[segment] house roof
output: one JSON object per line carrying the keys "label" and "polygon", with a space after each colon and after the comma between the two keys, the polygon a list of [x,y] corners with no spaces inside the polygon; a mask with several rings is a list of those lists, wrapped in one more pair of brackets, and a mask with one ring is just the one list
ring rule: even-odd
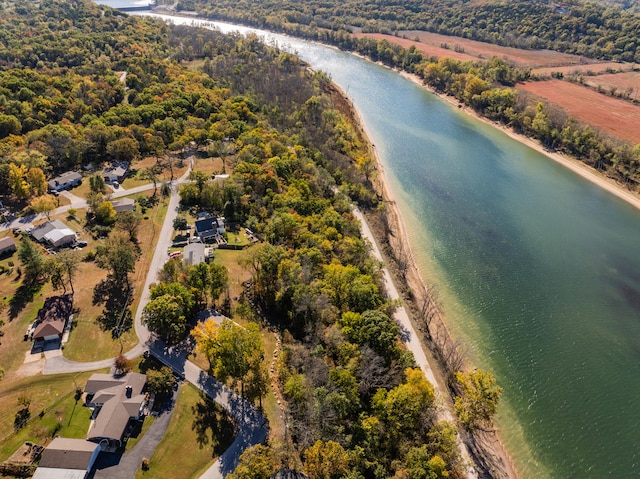
{"label": "house roof", "polygon": [[61,240],[65,238],[71,237],[75,238],[76,234],[72,229],[66,228],[60,229],[55,229],[51,231],[44,235],[44,239],[49,242],[54,244]]}
{"label": "house roof", "polygon": [[38,467],[31,479],[85,479],[87,474],[86,470],[74,469],[52,468]]}
{"label": "house roof", "polygon": [[194,225],[197,233],[205,232],[210,230],[214,230],[217,226],[216,218],[204,218],[206,219],[197,220]]}
{"label": "house roof", "polygon": [[73,302],[73,294],[56,296],[47,298],[43,306],[38,312],[36,321],[37,325],[34,331],[34,338],[38,339],[55,334],[62,334],[67,320],[71,314]]}
{"label": "house roof", "polygon": [[34,239],[38,241],[42,241],[46,234],[56,229],[67,229],[67,225],[62,222],[58,220],[52,220],[44,223],[36,227],[31,230],[30,234]]}
{"label": "house roof", "polygon": [[135,209],[135,201],[131,198],[123,198],[118,200],[112,201],[112,205],[117,213],[123,211],[131,210]]}
{"label": "house roof", "polygon": [[205,261],[205,245],[202,243],[190,243],[184,247],[183,254],[183,258],[189,265],[193,265],[198,264]]}
{"label": "house roof", "polygon": [[55,177],[48,181],[48,185],[50,189],[54,189],[61,185],[80,180],[82,179],[82,175],[77,172],[68,171],[63,173],[59,176]]}
{"label": "house roof", "polygon": [[[138,373],[129,373],[123,376],[107,378],[105,374],[95,374],[88,380],[85,392],[94,392],[93,403],[99,399],[105,401],[90,428],[87,435],[87,439],[97,439],[106,438],[120,440],[131,417],[136,417],[145,398],[141,393],[146,382],[146,376]],[[102,384],[104,388],[94,389]]]}
{"label": "house roof", "polygon": [[14,240],[10,237],[0,238],[0,252],[10,249],[16,249],[16,245]]}
{"label": "house roof", "polygon": [[39,467],[69,469],[76,469],[86,471],[91,465],[91,460],[96,450],[100,447],[98,444],[87,441],[83,439],[73,439],[57,437],[49,444],[43,452],[40,460]]}
{"label": "house roof", "polygon": [[119,163],[110,165],[109,167],[105,168],[103,172],[103,176],[116,176],[119,178],[123,176],[128,172],[129,164],[125,162],[121,162]]}

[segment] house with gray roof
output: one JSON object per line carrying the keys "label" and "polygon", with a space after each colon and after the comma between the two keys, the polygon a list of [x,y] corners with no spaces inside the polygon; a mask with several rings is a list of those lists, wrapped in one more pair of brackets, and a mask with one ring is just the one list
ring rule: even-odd
{"label": "house with gray roof", "polygon": [[114,210],[118,213],[125,211],[131,211],[135,210],[135,200],[131,198],[122,198],[120,199],[111,201]]}
{"label": "house with gray roof", "polygon": [[38,242],[47,244],[53,247],[61,247],[75,243],[77,236],[75,232],[69,228],[62,222],[58,220],[50,220],[32,229],[30,233],[31,237]]}
{"label": "house with gray roof", "polygon": [[48,181],[48,189],[52,192],[56,191],[57,192],[68,189],[81,184],[82,180],[82,175],[77,172],[68,171]]}
{"label": "house with gray roof", "polygon": [[100,452],[100,446],[98,444],[81,439],[73,439],[56,437],[43,451],[38,467],[32,477],[34,479],[85,479],[91,470]]}
{"label": "house with gray roof", "polygon": [[121,182],[125,178],[128,172],[129,168],[129,163],[124,161],[120,161],[112,164],[108,167],[103,170],[103,177],[106,183]]}
{"label": "house with gray roof", "polygon": [[0,239],[0,256],[3,256],[8,255],[16,251],[17,248],[15,242],[12,238],[8,237],[5,237]]}
{"label": "house with gray roof", "polygon": [[120,447],[130,421],[140,419],[143,415],[143,411],[147,402],[145,396],[142,392],[146,382],[146,375],[137,373],[128,373],[122,376],[114,376],[110,374],[96,373],[90,377],[85,387],[87,405],[94,408],[93,420],[87,435],[87,440],[115,447]]}

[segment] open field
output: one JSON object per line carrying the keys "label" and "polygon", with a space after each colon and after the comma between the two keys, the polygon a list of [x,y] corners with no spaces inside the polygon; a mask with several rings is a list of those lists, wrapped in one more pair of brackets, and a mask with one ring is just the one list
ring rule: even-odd
{"label": "open field", "polygon": [[[121,185],[127,189],[150,183],[150,180],[141,178],[141,173],[144,169],[152,167],[156,165],[156,157],[147,157],[132,164],[129,173]],[[161,160],[162,168],[160,172],[157,176],[157,182],[158,188],[163,182],[171,180],[171,172],[167,158]],[[188,169],[188,161],[177,159],[173,159],[173,175],[174,179],[179,178]]]}
{"label": "open field", "polygon": [[[420,44],[435,46],[447,45],[450,50],[444,49],[448,52],[459,52],[471,56],[474,60],[489,59],[494,56],[512,61],[519,66],[548,67],[559,65],[578,65],[588,63],[594,63],[594,60],[583,57],[546,50],[526,50],[509,47],[505,47],[463,38],[443,35],[434,33],[418,31],[400,31],[399,35],[410,40],[419,39],[421,43],[415,43],[417,49]],[[384,35],[379,38],[386,38],[390,41],[399,38],[389,35]]]}
{"label": "open field", "polygon": [[612,136],[635,144],[640,143],[640,106],[623,100],[599,93],[587,87],[581,85],[559,80],[548,80],[550,81],[529,82],[517,85],[517,89],[529,92],[539,96],[561,107],[570,115],[582,122],[591,125]]}
{"label": "open field", "polygon": [[534,68],[531,72],[532,74],[542,76],[549,76],[555,72],[560,72],[564,75],[579,75],[581,74],[587,76],[601,74],[607,72],[627,72],[633,70],[636,66],[636,64],[630,63],[606,62],[596,63],[580,65],[572,65],[552,67]]}
{"label": "open field", "polygon": [[617,95],[628,93],[628,97],[636,100],[640,100],[640,71],[627,71],[629,72],[609,74],[609,73],[591,77],[586,77],[584,82],[588,85],[595,88],[600,88],[605,92],[615,91]]}
{"label": "open field", "polygon": [[209,157],[207,158],[197,158],[194,164],[194,170],[204,172],[209,178],[213,174],[221,174],[223,167],[221,158],[215,158]]}
{"label": "open field", "polygon": [[228,446],[234,441],[234,428],[232,422],[220,406],[208,399],[202,397],[199,390],[189,384],[185,384],[181,388],[168,429],[149,462],[149,467],[147,471],[138,470],[135,477],[139,479],[146,478],[160,479],[165,478],[188,478],[199,477]]}
{"label": "open field", "polygon": [[[76,385],[82,389],[88,378],[93,372],[47,376],[40,375],[3,385],[0,395],[0,460],[6,460],[25,440],[44,445],[48,444],[55,434],[65,437],[78,438],[85,438],[88,429],[91,412],[88,408],[82,406],[82,400],[76,401],[75,397]],[[30,418],[24,427],[18,430],[14,430],[14,421],[16,414],[21,408],[18,402],[19,397],[26,397],[31,401],[29,406]]]}

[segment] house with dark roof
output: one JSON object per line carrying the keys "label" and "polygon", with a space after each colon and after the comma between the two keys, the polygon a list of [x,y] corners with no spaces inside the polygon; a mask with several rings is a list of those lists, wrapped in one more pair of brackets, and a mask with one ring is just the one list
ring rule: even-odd
{"label": "house with dark roof", "polygon": [[130,163],[123,161],[112,164],[103,170],[103,177],[106,183],[121,182],[125,178],[128,172]]}
{"label": "house with dark roof", "polygon": [[195,222],[195,234],[202,239],[203,242],[214,240],[216,236],[221,235],[225,230],[225,218],[221,217],[215,218],[207,218],[199,220]]}
{"label": "house with dark roof", "polygon": [[89,378],[84,390],[86,394],[86,404],[94,409],[92,422],[87,435],[87,440],[103,444],[107,447],[120,447],[130,422],[141,418],[147,401],[145,396],[142,392],[146,382],[146,375],[137,373],[128,373],[123,376],[114,376],[110,374],[96,373]]}
{"label": "house with dark roof", "polygon": [[0,238],[0,257],[2,256],[9,255],[16,251],[17,248],[14,240],[10,237]]}
{"label": "house with dark roof", "polygon": [[49,191],[53,192],[57,192],[68,189],[81,184],[82,180],[82,176],[80,173],[68,171],[48,181],[48,187]]}
{"label": "house with dark roof", "polygon": [[98,444],[81,439],[73,439],[57,437],[44,449],[37,469],[32,477],[34,479],[85,479],[91,470],[100,452],[100,446]]}
{"label": "house with dark roof", "polygon": [[51,297],[46,299],[42,308],[38,311],[33,336],[36,345],[43,342],[62,339],[65,327],[67,322],[71,316],[73,307],[73,295],[69,294]]}

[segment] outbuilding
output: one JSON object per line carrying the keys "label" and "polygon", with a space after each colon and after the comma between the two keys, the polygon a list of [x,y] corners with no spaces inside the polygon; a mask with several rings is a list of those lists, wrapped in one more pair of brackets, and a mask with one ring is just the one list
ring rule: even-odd
{"label": "outbuilding", "polygon": [[85,479],[91,471],[100,452],[100,446],[98,444],[81,439],[75,439],[56,437],[45,449],[42,454],[38,467],[33,475],[33,479]]}
{"label": "outbuilding", "polygon": [[0,257],[2,256],[9,255],[16,251],[17,248],[14,240],[10,237],[0,238]]}

